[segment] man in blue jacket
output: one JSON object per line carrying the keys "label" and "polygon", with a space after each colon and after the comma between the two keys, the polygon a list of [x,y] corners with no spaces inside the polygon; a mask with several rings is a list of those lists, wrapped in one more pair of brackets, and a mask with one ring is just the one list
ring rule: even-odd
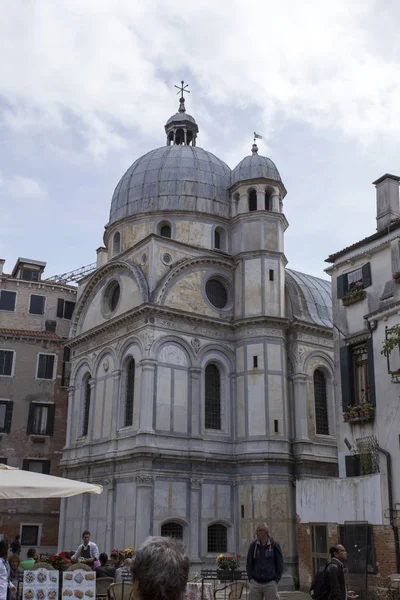
{"label": "man in blue jacket", "polygon": [[265,523],[261,523],[257,525],[255,533],[258,538],[251,543],[248,551],[246,569],[250,584],[249,600],[278,600],[279,598],[277,585],[281,578],[283,571],[283,556],[280,546],[269,534],[269,526]]}

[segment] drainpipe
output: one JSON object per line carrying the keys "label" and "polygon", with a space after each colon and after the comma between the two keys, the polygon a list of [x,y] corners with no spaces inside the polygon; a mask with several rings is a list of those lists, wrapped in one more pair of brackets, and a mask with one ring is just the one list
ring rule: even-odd
{"label": "drainpipe", "polygon": [[397,572],[400,573],[400,560],[399,537],[399,533],[398,528],[395,524],[394,514],[393,497],[392,470],[392,462],[390,453],[382,448],[378,446],[377,449],[380,452],[385,455],[386,459],[387,475],[388,491],[389,511],[389,515],[390,527],[392,528],[395,542],[396,562]]}

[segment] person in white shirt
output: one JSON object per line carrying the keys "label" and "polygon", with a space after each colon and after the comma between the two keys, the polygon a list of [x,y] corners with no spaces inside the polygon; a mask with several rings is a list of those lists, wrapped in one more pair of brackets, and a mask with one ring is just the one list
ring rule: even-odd
{"label": "person in white shirt", "polygon": [[7,600],[7,592],[9,588],[12,591],[16,591],[15,587],[9,580],[10,570],[10,566],[7,560],[8,548],[8,543],[3,540],[0,543],[0,600]]}
{"label": "person in white shirt", "polygon": [[81,562],[89,565],[93,570],[95,567],[95,563],[99,562],[99,553],[98,546],[94,542],[90,541],[90,535],[91,535],[89,531],[83,531],[82,537],[83,543],[79,545],[75,553],[71,558],[71,562]]}

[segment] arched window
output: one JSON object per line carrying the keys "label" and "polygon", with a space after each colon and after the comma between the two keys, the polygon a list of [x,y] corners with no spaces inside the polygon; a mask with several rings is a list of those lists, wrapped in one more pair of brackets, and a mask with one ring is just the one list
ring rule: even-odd
{"label": "arched window", "polygon": [[317,369],[314,373],[314,393],[315,411],[316,429],[316,433],[322,435],[329,435],[328,405],[327,400],[327,392],[326,379],[324,374],[322,371]]}
{"label": "arched window", "polygon": [[134,391],[135,379],[135,363],[134,359],[130,359],[126,367],[126,380],[125,403],[125,412],[124,425],[125,427],[132,426],[133,422]]}
{"label": "arched window", "polygon": [[113,244],[112,255],[114,256],[120,253],[121,251],[121,237],[119,232],[116,232],[113,237]]}
{"label": "arched window", "polygon": [[273,193],[271,189],[266,189],[265,194],[265,210],[268,211],[272,211],[273,208],[272,203],[272,193]]}
{"label": "arched window", "polygon": [[220,524],[215,524],[208,527],[207,550],[210,553],[223,553],[227,552],[227,528]]}
{"label": "arched window", "polygon": [[256,211],[257,209],[257,194],[255,190],[251,190],[248,197],[249,211]]}
{"label": "arched window", "polygon": [[175,143],[176,145],[180,145],[184,144],[184,130],[180,128],[181,129],[177,129],[175,135]]}
{"label": "arched window", "polygon": [[163,524],[161,527],[161,536],[164,537],[169,537],[182,540],[183,538],[183,527],[181,524],[174,522],[170,522]]}
{"label": "arched window", "polygon": [[82,432],[82,436],[88,436],[89,421],[90,409],[91,393],[90,376],[87,376],[83,383],[84,389],[84,400],[83,413]]}
{"label": "arched window", "polygon": [[160,231],[160,235],[164,237],[171,238],[171,226],[167,224],[165,224],[161,226]]}
{"label": "arched window", "polygon": [[215,364],[208,364],[205,370],[205,428],[219,430],[221,429],[221,389],[220,372],[218,368]]}
{"label": "arched window", "polygon": [[220,227],[217,227],[214,231],[214,247],[215,249],[226,250],[226,233],[224,229]]}

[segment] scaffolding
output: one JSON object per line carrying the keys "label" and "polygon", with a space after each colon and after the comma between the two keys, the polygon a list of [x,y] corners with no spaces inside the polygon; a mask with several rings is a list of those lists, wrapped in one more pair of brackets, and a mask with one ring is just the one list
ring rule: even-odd
{"label": "scaffolding", "polygon": [[97,267],[97,263],[93,263],[83,266],[78,269],[58,275],[53,276],[46,279],[44,281],[66,284],[72,282],[77,282],[85,276],[95,271]]}

